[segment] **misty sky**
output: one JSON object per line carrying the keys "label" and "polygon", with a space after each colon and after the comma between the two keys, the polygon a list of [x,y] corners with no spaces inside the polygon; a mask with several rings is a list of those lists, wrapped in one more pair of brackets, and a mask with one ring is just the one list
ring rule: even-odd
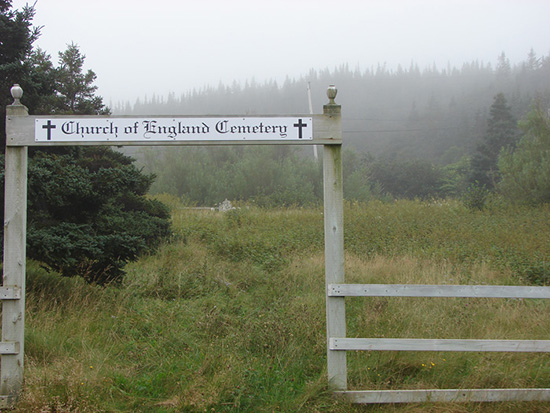
{"label": "misty sky", "polygon": [[[459,67],[465,62],[476,60],[495,65],[498,54],[504,51],[512,63],[524,60],[532,47],[539,56],[550,54],[550,0],[295,0],[93,0],[37,0],[35,24],[43,27],[41,37],[35,44],[50,54],[56,64],[58,52],[64,50],[68,43],[75,42],[86,56],[86,69],[93,69],[97,75],[98,92],[107,104],[129,100],[132,104],[137,97],[165,96],[172,90],[177,96],[194,88],[199,89],[207,85],[230,84],[235,80],[242,83],[253,78],[260,83],[272,79],[281,83],[287,77],[296,78],[307,74],[310,69],[332,68],[347,63],[351,68],[368,69],[384,63],[392,70],[400,64],[407,69],[413,60],[422,68],[435,64],[442,69],[449,64]],[[22,7],[27,1],[13,0],[14,9]]]}

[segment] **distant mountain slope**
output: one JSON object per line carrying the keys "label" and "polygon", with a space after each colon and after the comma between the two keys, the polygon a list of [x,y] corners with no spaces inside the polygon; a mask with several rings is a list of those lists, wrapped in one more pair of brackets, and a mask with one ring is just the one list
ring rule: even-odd
{"label": "distant mountain slope", "polygon": [[230,86],[221,84],[217,87],[207,87],[178,96],[171,94],[166,97],[155,96],[138,100],[132,104],[125,102],[113,107],[113,113],[120,114],[274,114],[309,113],[307,83],[311,85],[314,112],[321,112],[322,106],[327,100],[325,93],[328,84],[335,84],[339,91],[336,101],[342,105],[344,142],[362,152],[370,152],[378,157],[394,159],[424,159],[443,164],[456,161],[461,155],[473,152],[485,130],[488,110],[496,94],[503,92],[517,119],[527,112],[534,99],[538,98],[550,106],[550,55],[539,58],[532,49],[524,62],[511,66],[504,53],[499,57],[495,66],[478,62],[466,63],[461,68],[449,67],[441,70],[435,67],[421,70],[414,63],[407,69],[389,70],[383,65],[367,71],[352,70],[346,65],[330,70],[312,70],[300,79],[288,79],[280,86],[274,81],[258,84],[253,80],[243,85],[235,83]]}

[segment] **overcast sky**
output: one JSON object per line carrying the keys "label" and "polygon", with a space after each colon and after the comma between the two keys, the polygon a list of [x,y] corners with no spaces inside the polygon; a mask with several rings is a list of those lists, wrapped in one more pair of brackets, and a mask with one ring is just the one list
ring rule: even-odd
{"label": "overcast sky", "polygon": [[[440,68],[477,60],[493,64],[503,50],[512,63],[524,60],[532,47],[539,56],[550,54],[550,0],[544,0],[214,0],[37,0],[35,24],[43,27],[41,37],[35,44],[50,54],[56,64],[58,52],[64,50],[68,43],[74,42],[86,56],[86,69],[92,69],[97,75],[96,85],[106,104],[129,100],[132,104],[137,97],[166,96],[171,90],[178,95],[195,88],[222,83],[230,84],[235,80],[242,83],[253,78],[259,83],[272,79],[282,82],[286,76],[296,78],[307,74],[310,69],[332,68],[347,63],[351,68],[368,69],[384,62],[391,70],[400,64],[407,69],[413,60],[422,68],[435,64]],[[13,0],[13,8],[21,8],[27,1]]]}

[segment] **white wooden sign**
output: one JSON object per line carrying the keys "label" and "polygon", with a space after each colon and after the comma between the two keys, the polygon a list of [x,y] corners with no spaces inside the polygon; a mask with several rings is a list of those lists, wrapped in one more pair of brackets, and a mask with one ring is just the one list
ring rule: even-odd
{"label": "white wooden sign", "polygon": [[35,118],[35,142],[106,142],[119,141],[123,142],[172,141],[283,141],[313,140],[313,117],[227,117],[211,118],[207,117],[187,118],[166,117],[150,118],[85,118],[52,118]]}

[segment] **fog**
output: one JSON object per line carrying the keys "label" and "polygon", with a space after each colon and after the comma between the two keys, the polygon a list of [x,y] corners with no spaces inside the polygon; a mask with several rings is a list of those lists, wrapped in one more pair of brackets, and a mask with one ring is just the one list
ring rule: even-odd
{"label": "fog", "polygon": [[[74,0],[37,0],[35,24],[43,27],[41,38],[34,44],[46,51],[57,61],[57,53],[65,49],[68,43],[75,42],[86,56],[86,68],[94,70],[97,75],[98,92],[107,104],[136,99],[145,96],[164,96],[171,92],[178,94],[210,85],[227,84],[254,80],[260,83],[273,79],[282,84],[287,76],[293,78],[305,75],[311,69],[329,69],[345,64],[362,71],[383,63],[390,69],[417,63],[421,68],[434,65],[440,68],[458,66],[471,61],[494,62],[503,51],[512,63],[524,60],[531,47],[541,56],[550,52],[550,23],[550,2],[541,0],[424,0],[416,1],[394,0],[338,1],[316,0],[283,0],[273,1],[251,0],[212,0],[190,1],[158,0],[154,2],[141,0],[94,1]],[[13,8],[21,8],[26,1],[13,0]]]}

